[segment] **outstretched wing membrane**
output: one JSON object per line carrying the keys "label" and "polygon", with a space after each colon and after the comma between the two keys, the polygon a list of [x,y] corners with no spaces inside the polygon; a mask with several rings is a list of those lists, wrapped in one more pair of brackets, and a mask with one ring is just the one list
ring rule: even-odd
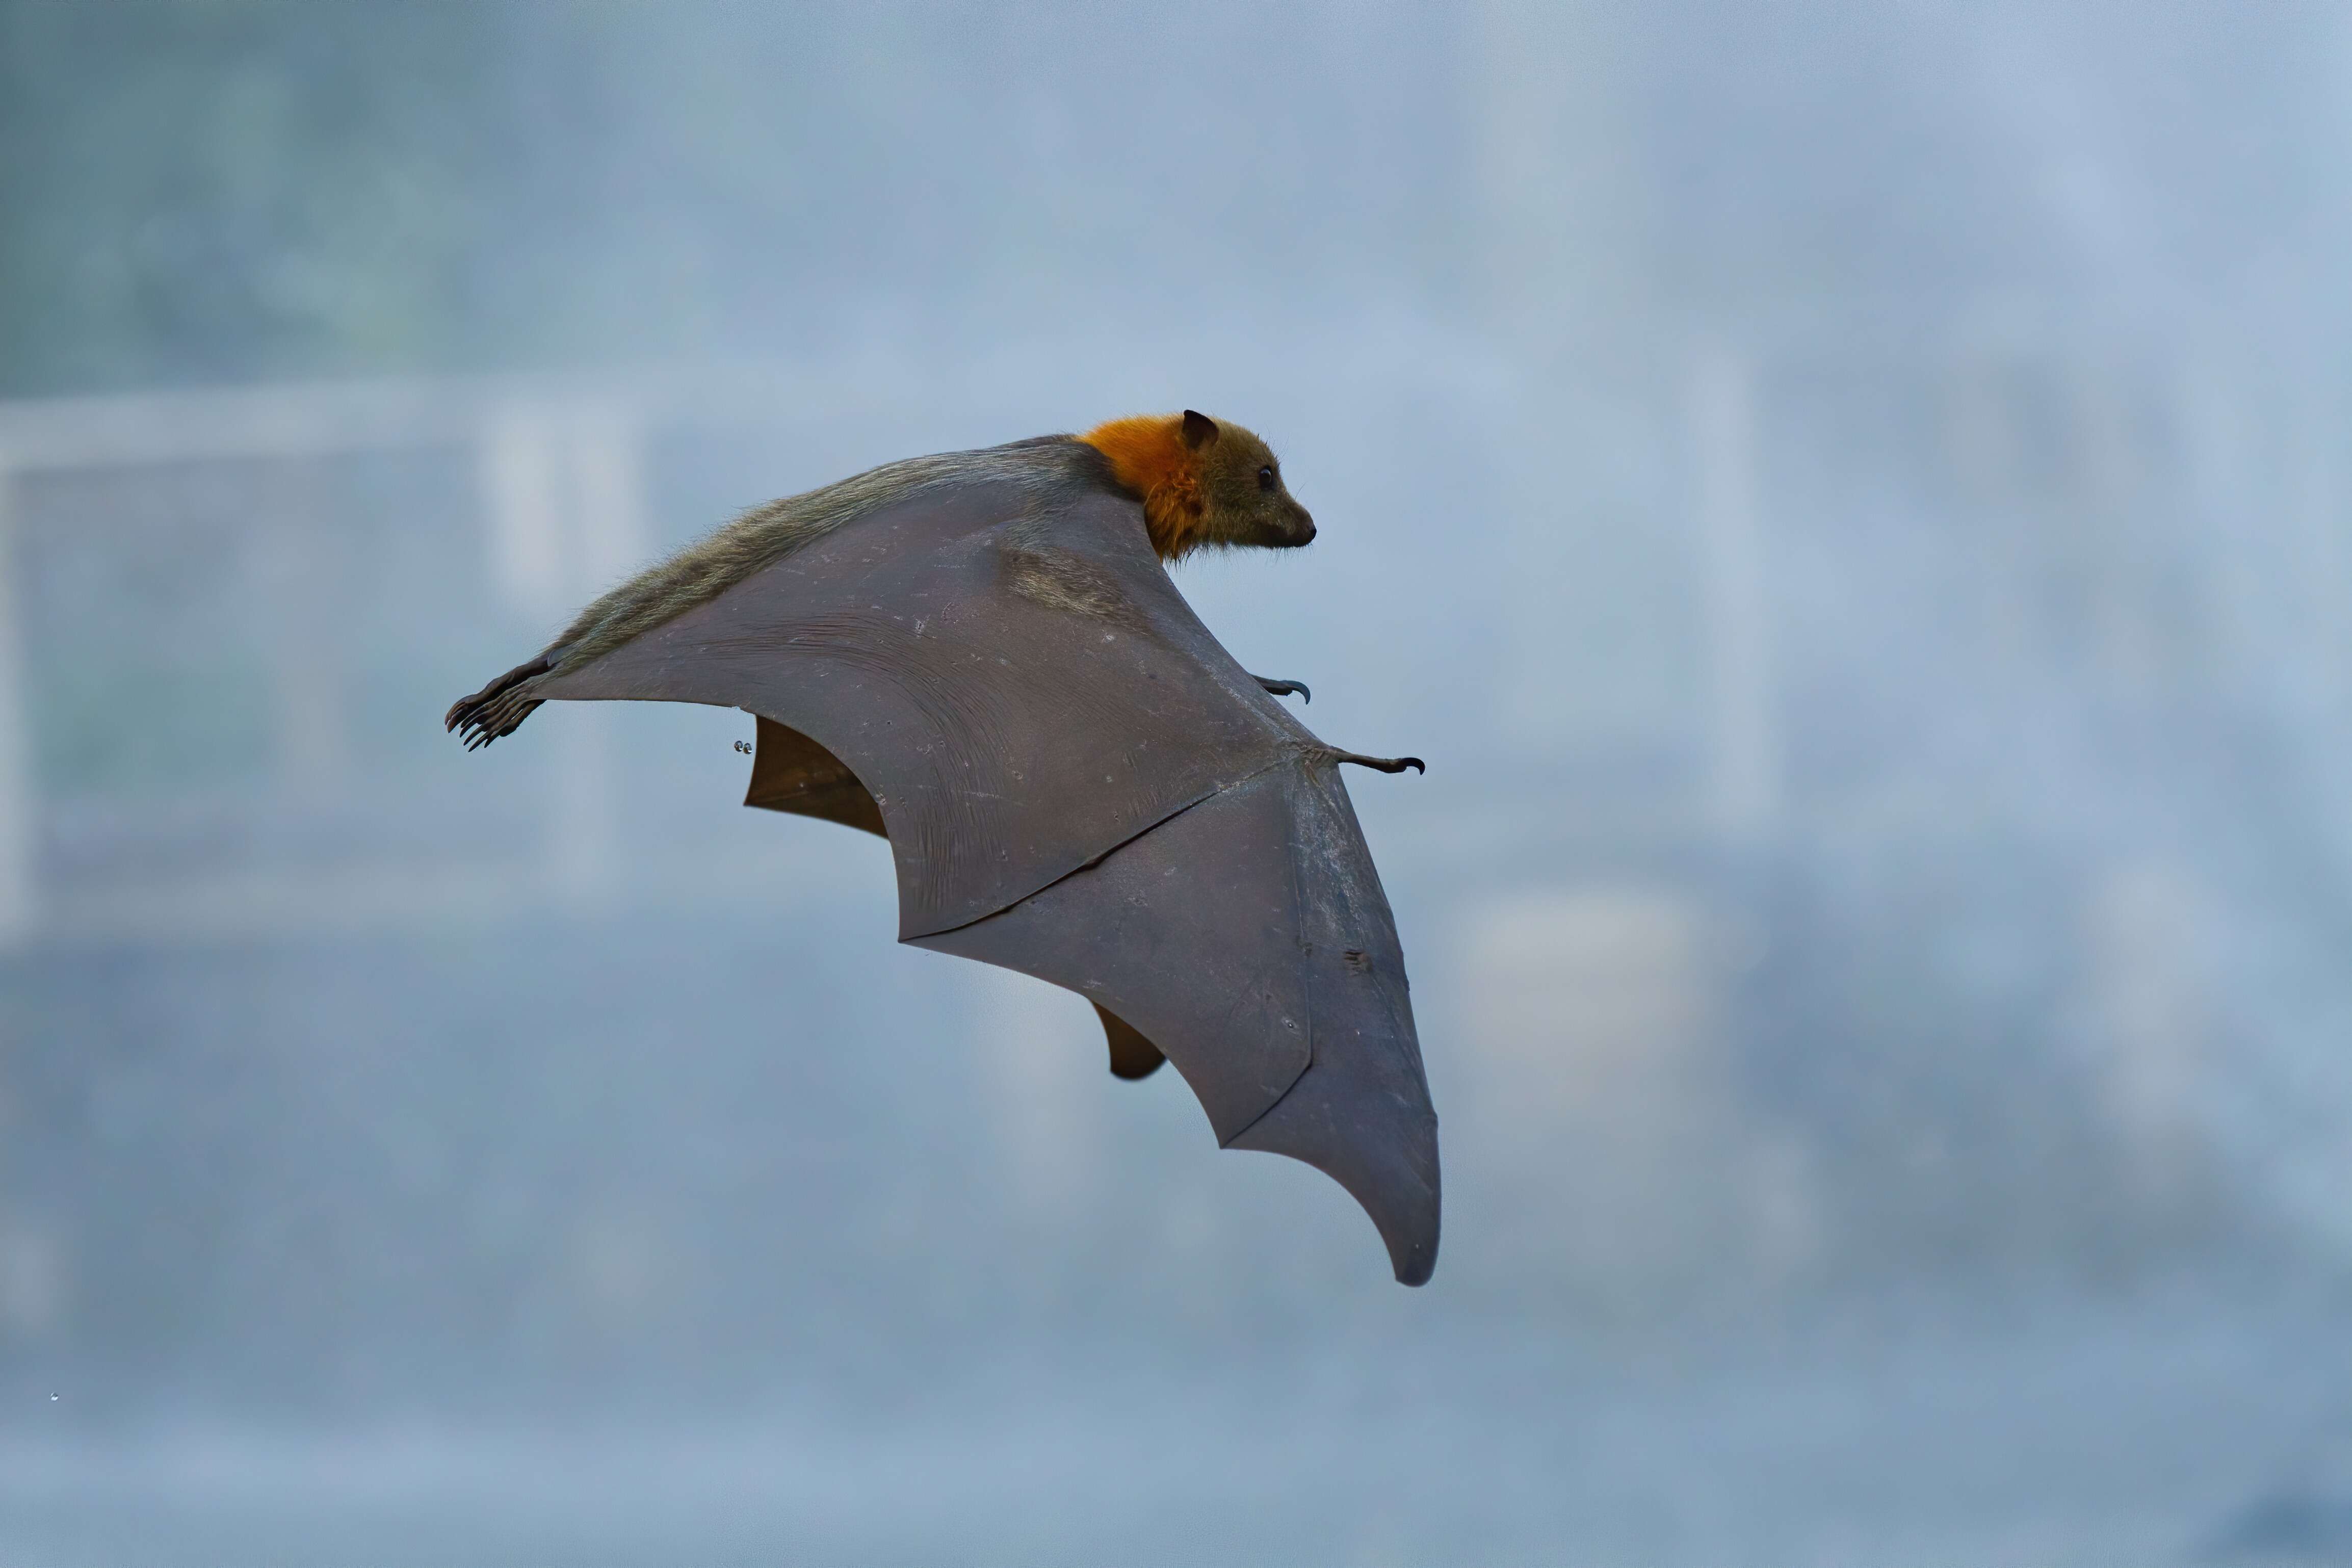
{"label": "outstretched wing membrane", "polygon": [[1328,1173],[1361,1202],[1382,1232],[1399,1278],[1418,1284],[1434,1265],[1440,1203],[1435,1135],[1392,921],[1336,768],[1335,755],[1260,689],[1192,615],[1153,554],[1136,503],[1097,487],[1052,490],[984,479],[903,499],[847,522],[582,668],[535,680],[533,699],[680,700],[744,709],[759,718],[759,745],[747,802],[886,834],[895,857],[902,941],[1016,969],[1077,991],[1102,1010],[1117,1071],[1140,1077],[1165,1054],[1198,1096],[1222,1144],[1290,1154]]}
{"label": "outstretched wing membrane", "polygon": [[1079,993],[1150,1040],[1178,1068],[1202,1104],[1221,1145],[1288,1154],[1327,1172],[1360,1201],[1381,1231],[1399,1279],[1418,1285],[1434,1267],[1440,1194],[1435,1131],[1392,922],[1331,763],[1300,756],[1220,792],[1129,841],[1108,857],[984,921],[916,940],[917,944],[1016,969]]}

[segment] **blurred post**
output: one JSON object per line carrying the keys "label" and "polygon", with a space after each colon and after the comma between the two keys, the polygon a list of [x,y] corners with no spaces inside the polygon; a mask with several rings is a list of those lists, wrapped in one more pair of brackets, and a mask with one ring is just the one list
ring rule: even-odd
{"label": "blurred post", "polygon": [[2168,647],[2158,614],[2160,554],[2141,500],[2143,456],[2127,385],[2113,365],[2089,359],[2073,366],[2067,377],[2070,482],[2056,519],[2045,531],[2045,573],[2060,582],[2081,584],[2096,654],[2110,674],[2146,689],[2176,652]]}
{"label": "blurred post", "polygon": [[551,620],[561,612],[565,587],[555,429],[543,409],[508,406],[491,412],[483,431],[480,470],[491,582],[499,599],[520,616],[534,623]]}
{"label": "blurred post", "polygon": [[2205,994],[2200,927],[2202,918],[2197,889],[2179,868],[2158,859],[2109,867],[2093,884],[2084,912],[2086,995],[2103,1058],[2099,1099],[2127,1162],[2127,1174],[2147,1199],[2179,1201],[2184,1197],[2204,1153],[2201,1113],[2210,1103],[2206,1060],[2211,1009]]}
{"label": "blurred post", "polygon": [[1706,578],[1709,686],[1709,810],[1717,831],[1733,841],[1751,840],[1768,829],[1778,810],[1780,789],[1762,542],[1757,512],[1752,371],[1745,360],[1718,349],[1701,357],[1693,380],[1691,415],[1696,455],[1698,518]]}
{"label": "blurred post", "polygon": [[1502,728],[1531,750],[1586,757],[1673,743],[1678,605],[1665,605],[1661,465],[1654,459],[1673,416],[1662,405],[1653,348],[1657,330],[1655,236],[1629,98],[1632,41],[1622,8],[1539,0],[1482,0],[1466,19],[1472,291],[1513,387],[1494,442],[1496,491],[1511,521],[1500,532],[1507,651],[1493,690]]}
{"label": "blurred post", "polygon": [[[491,576],[502,599],[540,636],[552,635],[558,622],[622,578],[643,554],[644,521],[641,421],[616,407],[569,408],[521,405],[496,410],[484,428],[480,459]],[[616,870],[617,810],[605,714],[585,703],[553,724],[557,772],[550,801],[549,872],[557,889],[572,897],[593,896],[609,889]]]}
{"label": "blurred post", "polygon": [[1474,185],[1480,229],[1478,283],[1491,316],[1524,354],[1549,356],[1576,339],[1638,337],[1646,298],[1638,176],[1625,122],[1618,21],[1602,6],[1525,0],[1485,0],[1471,20],[1475,74]]}
{"label": "blurred post", "polygon": [[30,715],[26,706],[16,611],[18,599],[13,569],[15,475],[5,453],[0,453],[0,949],[19,945],[30,937],[36,915],[34,836],[35,816]]}
{"label": "blurred post", "polygon": [[970,979],[977,993],[975,1007],[988,1050],[985,1073],[993,1103],[988,1108],[992,1129],[1003,1141],[1013,1194],[1032,1215],[1057,1220],[1075,1212],[1105,1178],[1097,1141],[1102,1109],[1086,1101],[1104,1093],[1102,1031],[1082,998],[1013,971],[982,964]]}
{"label": "blurred post", "polygon": [[1553,1275],[1589,1307],[1636,1322],[1675,1300],[1691,1300],[1733,1272],[1758,1288],[1803,1267],[1822,1241],[1819,1208],[1801,1148],[1759,1124],[1742,1104],[1718,1017],[1724,1000],[1716,934],[1706,910],[1689,892],[1661,882],[1570,885],[1499,899],[1473,921],[1465,952],[1475,1077],[1458,1124],[1475,1137],[1462,1171],[1465,1183],[1485,1182],[1486,1223],[1509,1226],[1511,1266]]}
{"label": "blurred post", "polygon": [[2294,531],[2294,563],[2302,590],[2302,605],[2312,629],[2313,676],[2320,702],[2340,748],[2352,710],[2352,559],[2345,534],[2345,493],[2340,447],[2335,433],[2342,427],[2343,404],[2318,377],[2306,373],[2301,384],[2289,429],[2288,516]]}
{"label": "blurred post", "polygon": [[646,536],[641,420],[621,408],[600,406],[573,412],[568,422],[568,464],[575,490],[574,531],[574,595],[583,604],[617,584],[642,563]]}
{"label": "blurred post", "polygon": [[278,747],[289,784],[308,794],[324,794],[335,789],[351,771],[348,674],[341,666],[342,642],[335,619],[347,600],[341,585],[351,546],[326,486],[321,453],[298,448],[274,455],[259,502],[270,542],[267,565],[274,577],[275,639],[272,676]]}

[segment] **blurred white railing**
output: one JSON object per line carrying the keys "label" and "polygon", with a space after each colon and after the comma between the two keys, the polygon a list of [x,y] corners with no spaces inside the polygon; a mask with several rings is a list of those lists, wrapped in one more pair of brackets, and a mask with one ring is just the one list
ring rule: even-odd
{"label": "blurred white railing", "polygon": [[[593,710],[551,729],[553,765],[541,771],[532,815],[543,826],[535,862],[487,879],[478,868],[430,867],[391,854],[371,866],[215,867],[211,875],[135,878],[110,898],[58,885],[42,874],[44,824],[52,805],[41,784],[26,595],[34,590],[18,566],[29,489],[56,477],[221,463],[309,465],[383,454],[434,453],[467,470],[478,504],[482,549],[476,560],[451,563],[452,576],[485,578],[497,607],[514,626],[543,628],[648,555],[643,447],[649,428],[771,426],[794,411],[899,400],[904,383],[892,374],[830,374],[821,387],[780,374],[703,372],[635,377],[618,388],[519,381],[415,381],[132,395],[0,405],[0,947],[45,934],[299,930],[317,922],[526,900],[571,903],[609,886],[614,874],[614,798],[603,714]],[[319,799],[352,784],[352,736],[331,645],[351,608],[320,596],[310,551],[272,563],[272,612],[309,620],[271,639],[272,780],[268,791]],[[310,531],[327,520],[300,515],[285,521]]]}
{"label": "blurred white railing", "polygon": [[[1448,678],[1491,688],[1493,710],[1457,719],[1457,739],[1510,759],[1525,796],[1481,801],[1492,843],[1454,822],[1429,837],[1433,855],[1521,857],[1527,832],[1618,833],[1616,795],[1563,809],[1574,769],[1652,745],[1676,775],[1642,774],[1640,838],[1738,845],[1769,839],[1817,809],[1783,730],[1824,660],[1864,647],[1870,629],[1792,610],[1791,583],[1828,589],[1885,618],[1912,583],[1881,560],[1845,565],[1843,541],[1805,537],[1826,499],[1789,490],[1787,453],[1814,453],[1815,488],[1906,471],[1942,555],[1917,553],[1920,573],[1959,563],[1980,619],[2032,628],[2060,590],[2088,593],[2099,615],[2056,628],[2121,668],[2166,626],[2147,560],[2176,532],[2194,540],[2181,570],[2261,585],[2263,509],[2231,528],[2185,515],[2176,472],[2207,447],[2231,458],[2177,367],[1956,340],[1853,344],[1825,333],[1757,351],[1721,343],[1620,384],[1514,361],[1475,341],[1403,339],[1386,357],[1351,363],[1339,349],[1282,396],[1324,413],[1324,461],[1362,459],[1347,441],[1450,363],[1445,395],[1481,432],[1444,459],[1496,470],[1497,515],[1423,562],[1457,574],[1434,586],[1465,625],[1498,620],[1505,678],[1464,667]],[[417,599],[420,658],[476,640],[440,702],[528,648],[569,610],[660,547],[664,521],[704,526],[738,506],[931,439],[1052,427],[1073,384],[1117,385],[1077,345],[1035,344],[1001,358],[938,363],[881,356],[789,369],[696,367],[610,380],[440,379],[143,395],[0,405],[0,945],[47,933],[293,928],[356,913],[572,901],[663,867],[629,864],[615,823],[625,813],[599,711],[534,727],[529,823],[501,840],[532,856],[496,866],[386,853],[369,865],[224,863],[211,878],[146,873],[134,808],[60,801],[44,777],[45,653],[30,643],[35,569],[60,549],[139,555],[106,521],[124,500],[213,464],[255,493],[256,529],[270,528],[263,614],[325,618],[258,637],[274,751],[248,814],[382,784],[352,759],[381,735],[357,732],[331,654],[339,607],[303,584],[362,557],[301,542],[369,521],[338,515],[314,466],[426,454],[472,517],[439,544],[468,600]],[[1412,545],[1433,496],[1357,494]],[[715,453],[740,470],[688,499],[652,491]],[[1642,636],[1579,640],[1591,605],[1561,597],[1572,581]],[[123,479],[70,518],[51,509],[61,475]],[[2279,572],[2282,599],[2333,594],[2347,554],[2324,572]],[[524,771],[506,753],[495,776],[466,779],[467,817]],[[113,835],[109,889],[58,858],[60,841],[92,865]],[[430,726],[423,695],[406,694],[391,725],[412,740]],[[1154,381],[1191,379],[1181,345],[1153,349]],[[1924,410],[1898,431],[1868,421],[1899,394]],[[2284,611],[2233,618],[2274,639],[2301,623]],[[2182,450],[2112,412],[2139,400]],[[168,525],[178,505],[168,494],[121,527]],[[1849,511],[1859,542],[1876,548],[1890,532]],[[661,863],[701,887],[712,874],[675,856]],[[1672,640],[1670,677],[1636,667]],[[2184,669],[2216,660],[2187,645],[2169,658]],[[1655,451],[1642,463],[1604,461],[1617,446]],[[383,816],[421,813],[394,794]]]}
{"label": "blurred white railing", "polygon": [[[433,806],[389,787],[355,759],[384,738],[353,717],[338,638],[375,586],[348,581],[363,557],[331,537],[375,527],[327,468],[426,456],[479,521],[439,542],[468,608],[410,596],[418,662],[492,628],[490,660],[448,678],[478,683],[660,545],[648,513],[702,526],[778,489],[899,452],[909,429],[995,437],[1033,425],[1023,399],[1063,395],[1073,376],[1037,370],[1069,354],[1033,348],[1002,362],[917,363],[881,356],[792,369],[696,367],[613,380],[438,379],[134,395],[0,405],[0,946],[48,938],[276,933],[356,922],[405,926],[516,907],[565,907],[665,877],[694,896],[753,874],[727,855],[647,853],[648,811],[625,814],[604,712],[567,710],[467,783],[466,805],[441,804],[453,827],[479,824],[529,772],[528,819],[499,843],[529,855],[481,860],[369,849],[372,823],[386,842],[428,836]],[[265,777],[192,801],[167,786],[160,813],[44,782],[45,710],[53,721],[60,656],[28,645],[37,590],[9,548],[38,534],[50,568],[66,553],[135,561],[145,554],[143,531],[202,509],[167,487],[205,474],[215,515],[227,503],[270,582],[252,614],[288,621],[257,636],[270,734]],[[676,456],[682,441],[740,468],[740,479],[688,500],[649,494],[656,452]],[[301,857],[199,853],[204,845],[316,810]],[[1741,681],[1725,732],[1749,742],[1765,713],[1748,641],[1722,658]],[[1717,462],[1713,530],[1737,542],[1747,481]],[[1728,810],[1753,813],[1757,763],[1748,744]],[[1726,605],[1755,606],[1755,575],[1735,573],[1716,586]],[[1423,360],[1401,352],[1392,372],[1369,380],[1403,387],[1426,374]],[[408,741],[431,722],[413,693],[391,721]],[[94,486],[59,503],[57,482],[87,477]],[[1724,360],[1713,385],[1739,389],[1737,363]],[[206,651],[159,638],[159,658]],[[372,789],[383,796],[373,818],[360,807]],[[644,767],[648,749],[635,746],[623,761]],[[323,818],[341,801],[345,833]]]}
{"label": "blurred white railing", "polygon": [[13,609],[16,593],[11,565],[11,498],[13,474],[0,450],[0,948],[23,942],[30,933],[36,920],[35,822],[31,748],[26,711],[23,665]]}

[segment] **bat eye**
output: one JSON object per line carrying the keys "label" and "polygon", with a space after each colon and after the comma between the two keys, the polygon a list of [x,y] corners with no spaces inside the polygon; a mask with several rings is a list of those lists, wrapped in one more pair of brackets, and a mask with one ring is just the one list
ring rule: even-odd
{"label": "bat eye", "polygon": [[1257,483],[1262,491],[1270,492],[1276,489],[1276,478],[1275,469],[1270,466],[1262,466],[1257,471]]}

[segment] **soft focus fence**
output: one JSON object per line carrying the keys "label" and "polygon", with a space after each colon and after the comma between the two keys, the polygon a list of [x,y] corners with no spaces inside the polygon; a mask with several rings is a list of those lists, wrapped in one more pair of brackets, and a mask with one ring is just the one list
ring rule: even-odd
{"label": "soft focus fence", "polygon": [[[1407,742],[1438,761],[1429,780],[1357,792],[1407,934],[1450,1163],[1446,1293],[1487,1313],[1646,1331],[1837,1289],[1958,1289],[2336,1257],[2344,1088],[2330,1063],[2347,987],[2325,963],[2345,909],[2345,533],[2318,384],[2263,388],[2200,363],[1977,333],[1858,351],[1814,335],[1622,373],[1499,359],[1473,338],[1424,330],[1255,374],[1260,397],[1310,413],[1272,431],[1328,530],[1307,588],[1255,563],[1195,570],[1186,588],[1245,658],[1317,686],[1310,721],[1345,744]],[[569,1380],[614,1352],[680,1386],[724,1348],[730,1373],[958,1320],[1071,1325],[1146,1300],[1263,1326],[1372,1268],[1352,1221],[1253,1163],[1213,1161],[1181,1096],[1104,1087],[1082,1005],[1024,982],[887,951],[887,873],[845,834],[740,811],[740,715],[557,710],[484,757],[460,757],[437,715],[635,563],[754,501],[922,446],[1050,426],[1054,366],[1097,351],[1052,345],[984,363],[656,374],[608,384],[404,383],[141,396],[0,409],[7,568],[0,659],[0,869],[20,1027],[0,1084],[18,1129],[0,1241],[0,1319],[48,1364],[355,1364],[354,1398],[418,1369]],[[153,1317],[122,1305],[159,1296],[212,1305]]]}

